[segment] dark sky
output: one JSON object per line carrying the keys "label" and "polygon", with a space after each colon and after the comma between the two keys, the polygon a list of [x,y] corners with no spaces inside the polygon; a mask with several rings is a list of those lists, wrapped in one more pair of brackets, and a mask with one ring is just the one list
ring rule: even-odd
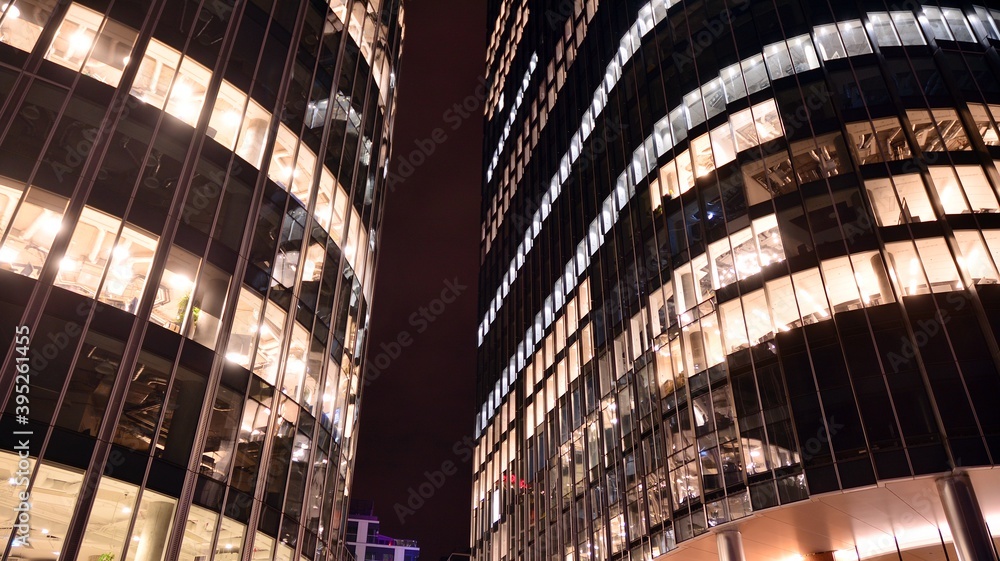
{"label": "dark sky", "polygon": [[[352,497],[373,499],[383,535],[419,540],[422,561],[432,561],[468,545],[472,466],[463,439],[472,435],[475,408],[476,309],[480,235],[479,217],[482,168],[482,101],[475,96],[484,67],[486,38],[485,0],[405,0],[406,31],[395,124],[392,172],[399,177],[386,201],[368,355],[370,380],[363,393],[355,482]],[[459,295],[441,300],[441,292],[457,282]],[[420,146],[434,154],[423,158],[410,156]],[[474,107],[474,111],[454,111],[455,103]],[[396,359],[391,341],[403,340]],[[410,170],[403,162],[417,164]]]}

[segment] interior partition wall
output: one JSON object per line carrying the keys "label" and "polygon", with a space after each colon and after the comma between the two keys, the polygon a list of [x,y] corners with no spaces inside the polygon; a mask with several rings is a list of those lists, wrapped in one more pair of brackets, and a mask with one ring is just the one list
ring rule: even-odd
{"label": "interior partition wall", "polygon": [[923,2],[768,0],[489,1],[479,325],[479,374],[471,542],[476,560],[652,559],[717,528],[778,507],[897,480],[995,466],[1000,456],[998,313],[1000,306],[1000,135],[1000,5],[974,1]]}
{"label": "interior partition wall", "polygon": [[363,369],[403,31],[400,0],[11,0],[0,6],[0,332],[3,336],[0,431],[0,549],[5,560],[330,560],[344,557],[344,532],[352,477]]}

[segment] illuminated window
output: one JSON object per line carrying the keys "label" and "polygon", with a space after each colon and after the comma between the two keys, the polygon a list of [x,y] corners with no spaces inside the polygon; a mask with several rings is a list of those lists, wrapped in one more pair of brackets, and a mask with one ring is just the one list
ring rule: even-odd
{"label": "illuminated window", "polygon": [[111,252],[109,263],[99,300],[131,313],[135,313],[144,289],[157,245],[157,238],[126,223]]}
{"label": "illuminated window", "polygon": [[146,49],[130,93],[137,98],[155,107],[162,109],[171,84],[179,66],[181,56],[180,52],[155,39],[151,39]]}
{"label": "illuminated window", "polygon": [[764,56],[761,54],[744,59],[739,63],[742,68],[748,94],[752,94],[770,87],[770,82],[767,72],[767,67],[764,62]]}
{"label": "illuminated window", "polygon": [[791,59],[785,41],[780,41],[763,47],[763,55],[766,65],[767,71],[772,81],[793,74],[793,68]]}
{"label": "illuminated window", "polygon": [[837,24],[841,36],[848,56],[856,56],[865,54],[869,54],[873,52],[864,28],[859,20],[849,20]]}
{"label": "illuminated window", "polygon": [[[956,176],[953,168],[949,166],[936,166],[929,168],[933,183],[946,214],[958,214],[970,212],[969,207],[965,199],[962,188]],[[995,197],[992,206],[996,206]]]}
{"label": "illuminated window", "polygon": [[751,109],[746,109],[731,115],[730,120],[736,144],[736,151],[740,152],[759,145],[760,141],[757,132]]}
{"label": "illuminated window", "polygon": [[206,93],[212,74],[206,67],[196,62],[191,57],[186,57],[182,61],[178,72],[171,86],[168,99],[164,110],[192,127],[197,125],[204,102]]}
{"label": "illuminated window", "polygon": [[736,299],[724,303],[719,306],[719,312],[724,344],[724,352],[728,354],[748,347],[749,343],[744,316],[740,300]]}
{"label": "illuminated window", "polygon": [[183,322],[189,317],[197,318],[200,314],[200,309],[192,300],[193,292],[201,259],[190,253],[175,246],[170,249],[166,265],[158,287],[150,320],[174,332],[180,332]]}
{"label": "illuminated window", "polygon": [[898,292],[902,295],[927,294],[929,289],[920,261],[912,242],[905,242],[891,243],[886,245],[887,254],[891,265],[890,276],[893,280]]}
{"label": "illuminated window", "polygon": [[961,9],[944,7],[941,11],[955,40],[966,42],[977,42],[968,22]]}
{"label": "illuminated window", "polygon": [[[258,103],[251,99],[241,125],[239,139],[236,145],[236,153],[255,168],[260,169],[269,125],[272,115]],[[280,135],[282,129],[278,129]],[[275,151],[279,150],[276,145]]]}
{"label": "illuminated window", "polygon": [[209,510],[193,504],[189,510],[186,522],[180,557],[182,559],[210,559],[213,555],[212,544],[219,516]]}
{"label": "illuminated window", "polygon": [[890,15],[903,45],[926,45],[926,41],[920,26],[914,14],[910,11],[892,11]]}
{"label": "illuminated window", "polygon": [[830,318],[830,308],[826,298],[823,280],[817,267],[793,274],[792,280],[803,324],[812,324]]}
{"label": "illuminated window", "polygon": [[974,284],[995,284],[1000,282],[1000,278],[995,267],[994,258],[987,250],[980,233],[975,231],[957,230],[955,235],[960,251],[958,261],[960,266],[967,268],[968,273]]}
{"label": "illuminated window", "polygon": [[760,143],[764,143],[780,137],[784,134],[781,121],[778,115],[777,107],[774,100],[771,99],[752,106],[752,112]]}
{"label": "illuminated window", "polygon": [[[122,221],[122,219],[87,207],[83,210],[67,250],[60,262],[58,274],[55,285],[91,297],[95,297],[112,254]],[[124,258],[128,253],[127,248],[118,249],[117,259]],[[134,307],[129,311],[135,312]]]}
{"label": "illuminated window", "polygon": [[46,54],[47,59],[76,71],[82,71],[87,75],[112,86],[117,86],[123,71],[129,60],[130,53],[137,37],[136,31],[111,20],[105,20],[102,14],[75,3],[70,6],[64,19],[60,25]]}
{"label": "illuminated window", "polygon": [[62,219],[67,203],[67,199],[37,188],[30,187],[17,208],[19,193],[13,188],[0,185],[0,201],[3,201],[3,213],[0,228],[9,226],[0,251],[0,269],[6,270],[37,279],[46,260],[55,238],[62,228]]}
{"label": "illuminated window", "polygon": [[[81,557],[87,558],[109,552],[120,558],[127,543],[129,523],[132,519],[139,487],[107,477],[101,477],[93,507],[87,520],[87,524],[80,547]],[[172,516],[172,507],[169,512],[166,517]]]}
{"label": "illuminated window", "polygon": [[19,49],[28,52],[32,51],[43,28],[50,17],[56,4],[56,0],[19,0],[5,2],[0,8],[0,41]]}
{"label": "illuminated window", "polygon": [[228,149],[233,151],[238,136],[243,118],[247,96],[227,81],[223,81],[221,85],[209,123],[208,135]]}
{"label": "illuminated window", "polygon": [[936,7],[924,6],[922,9],[923,16],[927,22],[931,29],[932,36],[938,40],[955,40],[951,32],[940,9]]}
{"label": "illuminated window", "polygon": [[794,72],[798,73],[817,68],[819,67],[819,63],[814,45],[808,34],[788,39],[787,44],[791,61]]}
{"label": "illuminated window", "polygon": [[258,332],[260,327],[262,299],[252,291],[243,287],[240,292],[235,316],[228,344],[226,358],[230,361],[249,369]]}
{"label": "illuminated window", "polygon": [[868,15],[873,28],[874,33],[877,44],[883,47],[890,46],[899,46],[902,44],[888,12],[869,12]]}
{"label": "illuminated window", "polygon": [[715,159],[715,166],[720,167],[736,159],[736,150],[734,144],[733,134],[728,122],[710,131],[712,146]]}
{"label": "illuminated window", "polygon": [[[968,106],[974,121],[975,121],[977,130],[986,145],[995,146],[1000,145],[1000,138],[992,120],[986,105],[973,103],[969,103]],[[989,106],[992,109],[997,106]]]}
{"label": "illuminated window", "polygon": [[747,87],[744,81],[743,72],[739,63],[737,63],[723,69],[720,73],[723,85],[726,101],[730,103],[747,96]]}

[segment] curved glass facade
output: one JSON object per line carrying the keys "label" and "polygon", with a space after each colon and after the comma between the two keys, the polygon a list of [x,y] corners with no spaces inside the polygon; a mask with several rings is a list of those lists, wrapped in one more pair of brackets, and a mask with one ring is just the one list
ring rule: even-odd
{"label": "curved glass facade", "polygon": [[[3,355],[3,430],[19,437],[0,439],[0,475],[10,484],[0,496],[0,549],[5,559],[158,559],[329,560],[342,558],[366,338],[395,103],[395,79],[404,32],[400,0],[79,0],[10,0],[0,12],[0,334],[26,337]],[[18,513],[23,492],[30,494],[30,514]]]}
{"label": "curved glass facade", "polygon": [[[653,0],[552,2],[493,0],[487,76],[478,409],[471,541],[477,559],[652,559],[731,522],[759,520],[774,508],[901,480],[994,466],[1000,457],[998,310],[1000,306],[1000,56],[1000,6],[987,2],[815,2],[803,0]],[[864,551],[858,536],[825,549],[769,551],[761,559],[848,548],[847,558],[871,558],[889,549]]]}

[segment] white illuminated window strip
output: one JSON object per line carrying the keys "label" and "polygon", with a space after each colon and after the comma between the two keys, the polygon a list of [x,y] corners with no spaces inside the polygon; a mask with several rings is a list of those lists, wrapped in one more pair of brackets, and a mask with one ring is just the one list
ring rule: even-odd
{"label": "white illuminated window strip", "polygon": [[[727,102],[761,90],[769,85],[767,74],[762,74],[764,61],[771,80],[816,68],[819,64],[815,48],[807,34],[766,46],[763,54],[747,58],[738,65],[729,66],[720,73]],[[638,22],[621,40],[618,54],[607,67],[604,81],[595,93],[590,113],[585,116],[578,133],[583,143],[588,138],[593,118],[602,113],[609,93],[620,78],[622,66],[633,54],[643,35]],[[840,56],[851,56],[873,52],[858,19],[815,28],[815,36],[828,36],[834,41],[823,56],[828,59]],[[706,110],[702,93],[708,89],[714,92],[717,87],[707,85],[684,96],[684,122],[674,126],[673,144],[686,138],[688,130],[705,120]],[[512,267],[503,278],[490,309],[499,310],[505,297],[530,249],[531,241],[540,232],[533,227],[527,231],[512,263]],[[566,174],[562,168],[567,162],[571,165],[577,160],[572,149],[560,161],[560,169],[552,179],[552,195],[535,214],[543,223],[548,214],[545,207],[558,197]],[[719,165],[707,149],[709,142],[708,137],[697,139],[702,149],[700,154],[696,153],[694,161],[697,177]],[[657,132],[646,141],[652,141],[659,156],[673,145],[667,140],[665,117],[657,126]],[[482,319],[479,331],[479,345],[485,340],[493,321],[488,313]],[[724,131],[717,130],[722,161],[730,161]],[[775,118],[766,135],[758,140],[763,142],[779,136],[780,121]],[[641,170],[643,158],[633,158],[633,175]],[[645,10],[652,10],[651,5],[646,5],[639,18],[645,17]],[[670,122],[674,122],[676,109],[669,113]],[[654,11],[654,25],[659,23]],[[904,22],[906,17],[899,15],[899,21]]]}
{"label": "white illuminated window strip", "polygon": [[[806,35],[777,43],[765,48],[765,58],[770,53],[771,59],[768,63],[768,71],[772,73],[772,79],[794,73],[818,67],[813,46],[804,42]],[[871,48],[866,35],[856,35],[859,31],[863,33],[859,23],[855,21],[841,22],[831,32],[838,32],[837,41],[842,42],[841,34],[846,33],[850,40],[840,43],[848,56],[870,53]],[[589,253],[587,261],[595,254],[603,239],[603,235],[617,219],[617,211],[612,222],[606,222],[611,218],[602,206],[602,211],[592,223],[587,237],[581,245],[589,241]],[[762,142],[781,136],[780,119],[769,119],[765,117],[758,117],[757,125],[758,141]],[[505,296],[516,277],[516,273],[520,268],[516,262],[512,262],[513,268],[505,275],[503,283],[490,309],[499,310]],[[592,109],[598,113],[602,112],[610,87],[599,88],[596,95]],[[480,327],[479,344],[483,342],[495,317],[495,313],[490,313],[483,321]],[[530,245],[536,233],[532,227],[528,232],[523,243],[526,249],[519,248],[518,254],[526,256],[530,249]],[[619,60],[614,60],[609,64],[606,82],[611,75],[620,78],[621,69]],[[908,24],[909,19],[904,13],[893,12],[892,17],[897,26]],[[707,172],[714,168],[715,162],[709,162],[702,157],[695,168]],[[900,33],[905,37],[904,44],[915,44],[915,39],[912,33],[906,34]],[[484,426],[493,415],[484,406],[483,415]],[[751,57],[741,69],[751,69],[755,67],[754,57]],[[556,189],[555,196],[559,194],[558,174],[553,179],[553,189]],[[728,91],[733,92],[733,95],[741,95],[739,87],[731,86]],[[734,70],[731,66],[728,70],[731,85],[736,81],[732,76]],[[601,233],[601,216],[605,216],[606,229]],[[661,135],[659,145],[666,147],[662,134],[664,127],[660,125]],[[628,41],[630,47],[632,39],[631,33],[622,39],[622,43]],[[720,143],[724,143],[725,135],[719,130]],[[761,112],[769,116],[771,112],[769,106]],[[550,200],[543,199],[547,204],[551,204],[555,197]],[[547,216],[547,212],[542,212],[542,222]],[[524,340],[530,340],[530,329]],[[627,52],[628,48],[623,45],[623,50],[618,53]],[[629,184],[629,190],[634,194],[634,187]],[[725,151],[722,158],[728,158],[729,154]],[[710,142],[707,137],[704,141],[698,140],[703,143]],[[683,186],[689,188],[692,182]],[[572,157],[569,152],[564,157]],[[774,104],[773,100],[764,103]],[[699,97],[702,92],[696,91]],[[588,135],[583,135],[584,141]],[[628,174],[622,174],[624,179]],[[523,264],[524,257],[520,258]],[[573,264],[572,259],[569,265]]]}

